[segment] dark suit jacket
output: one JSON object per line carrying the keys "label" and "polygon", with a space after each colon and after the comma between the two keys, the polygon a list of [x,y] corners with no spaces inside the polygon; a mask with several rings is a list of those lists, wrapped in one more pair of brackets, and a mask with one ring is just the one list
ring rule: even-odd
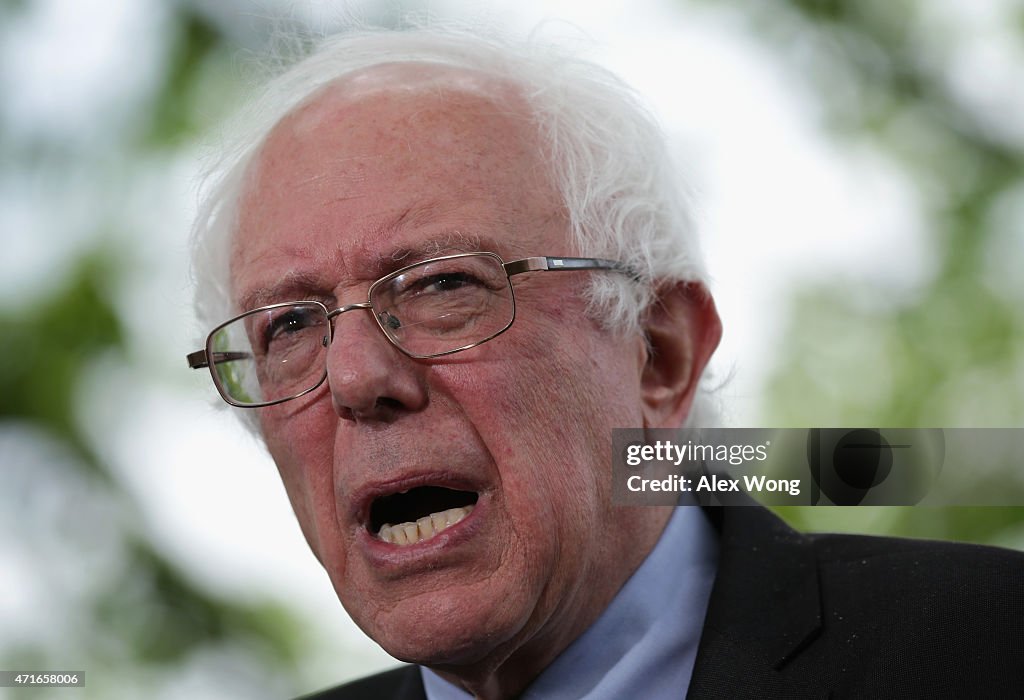
{"label": "dark suit jacket", "polygon": [[[1024,554],[996,548],[931,541],[839,535],[805,535],[793,531],[767,510],[754,505],[704,508],[720,535],[719,564],[687,698],[787,698],[1024,698]],[[311,696],[308,700],[426,700],[417,668],[409,665]]]}

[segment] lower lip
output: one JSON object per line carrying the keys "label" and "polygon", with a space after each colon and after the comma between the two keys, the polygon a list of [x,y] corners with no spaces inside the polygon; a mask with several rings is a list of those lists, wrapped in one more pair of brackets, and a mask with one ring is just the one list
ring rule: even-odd
{"label": "lower lip", "polygon": [[356,541],[366,555],[367,559],[375,566],[386,569],[391,568],[400,568],[405,569],[419,562],[428,562],[432,566],[437,566],[436,558],[464,544],[478,535],[486,518],[489,501],[481,494],[471,512],[460,521],[428,539],[409,545],[401,545],[385,542],[364,527],[359,528]]}

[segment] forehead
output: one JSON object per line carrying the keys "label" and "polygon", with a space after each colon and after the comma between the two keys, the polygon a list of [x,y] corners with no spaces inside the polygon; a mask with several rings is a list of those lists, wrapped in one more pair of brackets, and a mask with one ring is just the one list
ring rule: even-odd
{"label": "forehead", "polygon": [[[513,88],[493,78],[470,71],[427,65],[390,65],[366,71],[331,84],[285,118],[272,131],[254,162],[241,202],[239,221],[232,248],[232,286],[237,301],[281,275],[324,276],[324,284],[370,279],[382,274],[390,259],[407,259],[410,253],[481,247],[502,254],[565,254],[561,221],[561,205],[548,179],[541,146],[526,105]],[[555,252],[535,248],[554,245]]]}

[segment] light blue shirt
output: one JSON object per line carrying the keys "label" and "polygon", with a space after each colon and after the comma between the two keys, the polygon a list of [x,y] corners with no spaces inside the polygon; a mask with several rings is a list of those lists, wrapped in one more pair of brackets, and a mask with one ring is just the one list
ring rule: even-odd
{"label": "light blue shirt", "polygon": [[[717,535],[698,506],[684,506],[676,509],[655,547],[592,626],[560,654],[523,693],[522,700],[619,700],[632,697],[648,700],[681,699],[685,697],[692,673],[709,598],[717,567]],[[467,700],[473,697],[428,669],[420,668],[428,700]]]}

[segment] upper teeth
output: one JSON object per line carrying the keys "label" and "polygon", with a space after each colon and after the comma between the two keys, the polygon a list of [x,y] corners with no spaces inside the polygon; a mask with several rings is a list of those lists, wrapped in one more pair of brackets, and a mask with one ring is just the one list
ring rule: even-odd
{"label": "upper teeth", "polygon": [[386,524],[381,527],[377,537],[386,542],[401,545],[410,545],[429,538],[454,525],[469,515],[474,506],[469,506],[455,508],[425,516],[414,522],[406,522],[395,525]]}

